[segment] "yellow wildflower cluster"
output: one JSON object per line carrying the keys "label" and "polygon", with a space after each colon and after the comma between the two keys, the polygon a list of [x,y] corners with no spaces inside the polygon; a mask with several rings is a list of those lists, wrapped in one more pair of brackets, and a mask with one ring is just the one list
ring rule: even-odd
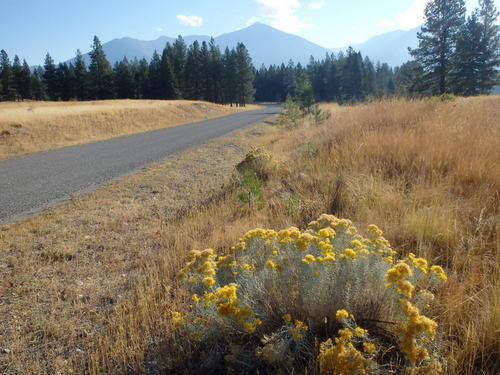
{"label": "yellow wildflower cluster", "polygon": [[[434,339],[436,333],[437,323],[425,316],[421,314],[419,309],[411,302],[415,288],[413,284],[406,279],[414,276],[410,266],[412,266],[419,270],[424,274],[428,274],[428,262],[423,258],[417,258],[414,254],[410,253],[408,259],[408,263],[400,262],[386,272],[386,278],[388,282],[387,287],[394,286],[397,293],[401,296],[400,301],[401,310],[406,318],[405,322],[399,324],[396,332],[400,341],[399,346],[402,353],[404,353],[414,370],[419,368],[434,369],[428,374],[439,374],[442,370],[439,362],[436,358],[431,359],[428,349],[425,347],[429,340]],[[439,266],[433,266],[429,269],[436,274],[441,281],[446,281],[446,276],[443,269]],[[432,299],[433,295],[428,290],[423,290],[418,294],[425,299]]]}
{"label": "yellow wildflower cluster", "polygon": [[217,264],[215,251],[212,249],[207,249],[202,251],[196,250],[192,250],[189,255],[185,267],[180,270],[178,276],[181,280],[187,278],[189,283],[194,283],[201,280],[206,286],[211,286],[216,283],[214,277],[216,273]]}
{"label": "yellow wildflower cluster", "polygon": [[193,295],[193,299],[203,302],[206,307],[211,305],[215,306],[217,313],[222,317],[232,318],[242,324],[243,328],[248,332],[251,333],[255,331],[257,325],[263,324],[262,323],[261,319],[255,317],[253,310],[247,304],[242,304],[237,294],[238,285],[233,283],[218,288],[213,292],[206,292],[201,300],[197,295]]}
{"label": "yellow wildflower cluster", "polygon": [[401,302],[402,310],[407,317],[407,322],[398,326],[398,334],[401,340],[400,345],[400,349],[406,356],[409,361],[414,365],[419,362],[426,361],[430,359],[428,351],[424,346],[417,345],[417,336],[426,333],[431,339],[435,337],[437,323],[425,316],[421,315],[419,309],[406,300],[402,299]]}
{"label": "yellow wildflower cluster", "polygon": [[[429,345],[435,334],[437,324],[419,312],[432,300],[432,293],[426,290],[434,288],[436,279],[447,280],[444,271],[440,266],[429,267],[427,260],[411,254],[400,261],[378,226],[368,226],[368,237],[361,236],[349,220],[336,218],[332,215],[321,215],[317,220],[310,223],[305,231],[292,227],[278,231],[258,228],[245,233],[227,255],[219,256],[211,249],[191,252],[186,265],[178,275],[187,282],[193,302],[190,318],[177,315],[173,316],[174,323],[190,325],[199,337],[213,337],[220,334],[220,340],[232,339],[243,332],[257,334],[264,347],[245,348],[261,352],[261,359],[278,366],[293,362],[293,358],[303,358],[314,351],[317,334],[325,328],[324,317],[331,313],[332,306],[356,306],[357,311],[362,311],[364,302],[387,304],[390,317],[381,317],[383,321],[394,321],[400,349],[414,368],[430,368],[432,362]],[[327,340],[321,344],[318,360],[322,373],[349,374],[363,373],[376,366],[373,358],[378,349],[368,335],[368,331],[356,325],[354,318],[346,309],[336,311],[335,319],[345,327],[338,331],[338,337]],[[297,312],[303,321],[293,319],[291,314],[283,315],[281,325],[277,325],[275,316],[265,316],[270,311]],[[255,340],[251,340],[242,345],[255,345]],[[381,296],[382,301],[375,300],[370,296]],[[272,326],[272,332],[266,332]]]}
{"label": "yellow wildflower cluster", "polygon": [[365,340],[362,344],[363,351],[358,350],[355,346],[354,339],[363,340],[366,336],[368,331],[360,327],[350,327],[350,322],[346,319],[351,315],[345,310],[338,310],[336,314],[337,321],[342,322],[346,328],[343,328],[338,331],[338,337],[333,341],[329,339],[320,344],[320,351],[317,359],[319,363],[321,374],[328,374],[348,375],[365,374],[367,369],[373,362],[371,356],[376,352],[376,347],[374,343]]}
{"label": "yellow wildflower cluster", "polygon": [[442,267],[437,265],[435,265],[430,268],[431,272],[435,273],[440,280],[444,282],[448,281],[447,280],[447,277]]}
{"label": "yellow wildflower cluster", "polygon": [[427,274],[428,272],[428,264],[427,260],[423,258],[419,258],[414,255],[416,254],[410,253],[409,254],[409,258],[411,261],[414,267],[420,270],[422,273]]}
{"label": "yellow wildflower cluster", "polygon": [[292,338],[293,336],[294,340],[299,340],[303,338],[305,333],[309,329],[307,325],[303,322],[299,320],[295,320],[295,326],[291,328]]}

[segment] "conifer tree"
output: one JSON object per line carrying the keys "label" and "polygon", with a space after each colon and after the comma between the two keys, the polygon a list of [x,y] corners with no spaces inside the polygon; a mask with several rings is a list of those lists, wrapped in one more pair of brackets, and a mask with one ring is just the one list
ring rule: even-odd
{"label": "conifer tree", "polygon": [[56,77],[56,67],[54,61],[48,52],[45,58],[44,66],[44,70],[43,77],[46,90],[45,90],[49,100],[59,100],[59,94],[58,85]]}
{"label": "conifer tree", "polygon": [[6,101],[10,101],[15,100],[16,93],[15,90],[14,76],[12,71],[12,67],[7,53],[3,48],[0,52],[0,80],[2,84],[2,90],[0,93],[0,99]]}
{"label": "conifer tree", "polygon": [[134,78],[133,74],[132,69],[126,57],[120,62],[115,63],[114,74],[116,94],[116,97],[120,99],[134,98],[135,84]]}
{"label": "conifer tree", "polygon": [[15,54],[12,66],[12,71],[15,95],[15,100],[23,100],[22,95],[21,93],[23,85],[23,67],[22,67],[20,58],[16,55]]}
{"label": "conifer tree", "polygon": [[94,36],[92,48],[89,54],[91,61],[89,67],[89,88],[90,94],[93,99],[109,99],[114,96],[113,79],[113,72],[111,66],[106,57],[100,41],[98,37]]}
{"label": "conifer tree", "polygon": [[219,46],[215,42],[215,41],[212,37],[209,43],[209,66],[210,86],[210,92],[209,100],[218,103],[223,103],[223,95],[222,91],[223,83],[223,68],[224,68],[223,64],[222,55]]}
{"label": "conifer tree", "polygon": [[77,99],[81,100],[85,100],[89,97],[88,86],[88,73],[85,61],[80,50],[78,48],[76,55],[74,67],[75,81],[75,94]]}
{"label": "conifer tree", "polygon": [[477,10],[468,19],[457,39],[456,50],[455,54],[456,60],[451,75],[451,83],[454,93],[467,96],[472,95],[476,95],[480,93],[480,73],[482,65],[481,57],[482,51],[482,28],[478,18]]}
{"label": "conifer tree", "polygon": [[424,74],[423,78],[427,88],[432,94],[442,94],[450,91],[450,77],[454,61],[455,45],[465,21],[465,7],[464,0],[431,0],[427,5],[425,9],[425,22],[417,36],[420,45],[415,49],[410,49],[410,53],[422,67]]}
{"label": "conifer tree", "polygon": [[159,73],[161,83],[160,96],[163,99],[170,99],[168,100],[177,99],[180,97],[180,93],[174,75],[171,63],[169,59],[169,53],[167,48],[164,48],[161,58],[160,63],[160,75]]}
{"label": "conifer tree", "polygon": [[160,56],[155,49],[149,65],[149,98],[154,99],[159,99],[162,97],[161,62]]}
{"label": "conifer tree", "polygon": [[239,106],[244,106],[253,100],[254,94],[253,82],[254,74],[251,58],[247,49],[243,43],[238,43],[236,47],[235,54],[236,77],[237,87],[237,102]]}
{"label": "conifer tree", "polygon": [[47,96],[45,91],[45,87],[43,81],[43,73],[40,68],[35,68],[32,75],[31,76],[31,86],[32,98],[35,100],[46,100]]}
{"label": "conifer tree", "polygon": [[186,62],[187,48],[183,38],[179,35],[171,47],[168,43],[167,47],[169,55],[168,55],[176,82],[175,85],[179,90],[182,96],[185,94],[185,68]]}
{"label": "conifer tree", "polygon": [[20,81],[21,88],[21,92],[20,92],[22,99],[31,99],[32,97],[31,76],[31,70],[26,60],[23,60],[23,66],[22,73]]}
{"label": "conifer tree", "polygon": [[499,84],[500,49],[500,27],[497,22],[499,15],[497,8],[495,7],[494,0],[479,0],[479,5],[478,16],[482,29],[480,61],[479,76],[479,89],[481,93],[488,93],[494,86]]}
{"label": "conifer tree", "polygon": [[56,84],[60,100],[67,101],[75,97],[75,74],[73,66],[66,63],[59,63],[56,69],[55,76]]}
{"label": "conifer tree", "polygon": [[201,59],[201,54],[200,47],[198,41],[194,41],[192,45],[188,47],[186,58],[185,73],[184,77],[185,81],[185,85],[183,95],[186,99],[198,100],[202,98],[203,86],[203,75]]}
{"label": "conifer tree", "polygon": [[201,45],[199,62],[200,64],[200,76],[201,82],[200,95],[200,99],[215,102],[215,100],[212,96],[212,87],[214,83],[214,78],[212,75],[211,68],[210,53],[207,42],[203,41]]}
{"label": "conifer tree", "polygon": [[136,98],[141,99],[148,97],[149,93],[149,67],[146,59],[144,58],[139,61],[134,63],[134,73],[136,85],[136,95],[135,93]]}
{"label": "conifer tree", "polygon": [[226,47],[223,57],[223,68],[224,72],[223,79],[223,89],[222,91],[224,96],[223,103],[233,105],[237,100],[237,92],[236,88],[237,80],[236,55],[234,49],[230,50]]}

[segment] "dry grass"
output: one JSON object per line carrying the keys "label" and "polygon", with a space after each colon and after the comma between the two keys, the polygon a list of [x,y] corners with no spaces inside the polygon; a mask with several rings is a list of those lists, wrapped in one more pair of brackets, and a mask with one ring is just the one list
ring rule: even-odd
{"label": "dry grass", "polygon": [[[101,140],[123,135],[136,133],[193,122],[230,114],[244,109],[240,108],[218,105],[211,103],[180,100],[176,101],[152,100],[111,100],[107,101],[75,102],[22,102],[16,103],[8,102],[0,103],[0,159],[29,153],[54,149],[66,146]],[[256,106],[247,106],[245,109],[252,109]]]}
{"label": "dry grass", "polygon": [[[11,351],[0,355],[0,370],[6,373],[75,373],[108,374],[146,371],[153,373],[169,367],[174,359],[188,356],[192,349],[184,342],[172,341],[169,310],[184,310],[183,290],[172,280],[189,249],[210,247],[223,252],[246,230],[256,227],[282,228],[292,225],[301,227],[324,211],[352,219],[360,228],[371,222],[380,226],[395,248],[405,253],[412,251],[446,267],[450,280],[438,296],[434,318],[438,321],[449,374],[494,374],[498,372],[499,292],[499,240],[498,236],[500,177],[499,97],[480,97],[451,102],[391,100],[337,110],[327,122],[319,126],[308,125],[289,131],[266,127],[264,137],[253,138],[253,143],[264,145],[280,162],[281,167],[271,172],[264,190],[266,203],[262,209],[248,209],[236,198],[235,187],[227,184],[221,189],[220,180],[227,181],[232,168],[245,151],[233,140],[222,142],[215,153],[191,153],[190,159],[210,164],[185,171],[186,175],[166,185],[169,178],[183,167],[160,165],[143,175],[135,176],[46,214],[2,227],[0,271],[2,275],[0,314],[7,317],[0,325],[1,342]],[[178,206],[169,204],[170,199],[186,202]]]}

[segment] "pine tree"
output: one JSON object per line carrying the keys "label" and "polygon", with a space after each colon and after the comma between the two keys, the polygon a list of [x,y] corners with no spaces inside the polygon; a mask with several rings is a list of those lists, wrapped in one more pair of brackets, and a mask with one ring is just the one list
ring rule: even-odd
{"label": "pine tree", "polygon": [[202,92],[203,88],[202,84],[203,78],[202,74],[203,74],[201,63],[201,53],[198,41],[194,41],[192,45],[188,49],[186,57],[185,73],[184,77],[185,81],[184,94],[183,96],[188,99],[197,100],[202,99]]}
{"label": "pine tree", "polygon": [[143,58],[139,61],[134,63],[134,73],[136,85],[136,92],[135,96],[139,99],[143,99],[149,96],[149,67],[146,59]]}
{"label": "pine tree", "polygon": [[75,97],[75,74],[73,66],[66,63],[59,63],[56,69],[55,75],[55,79],[58,92],[60,100],[67,101]]}
{"label": "pine tree", "polygon": [[250,55],[247,49],[243,43],[238,43],[236,47],[235,56],[236,75],[237,93],[237,104],[244,107],[248,103],[253,100],[253,97],[255,92],[253,87],[254,71]]}
{"label": "pine tree", "polygon": [[149,98],[154,99],[161,99],[162,95],[161,67],[161,60],[159,55],[155,49],[149,65]]}
{"label": "pine tree", "polygon": [[46,90],[45,90],[49,100],[59,100],[59,93],[57,81],[56,76],[56,67],[54,61],[51,57],[49,53],[47,53],[45,59],[44,66],[44,70],[43,77]]}
{"label": "pine tree", "polygon": [[237,100],[237,93],[236,89],[237,79],[236,58],[236,54],[234,49],[230,50],[226,47],[223,57],[223,87],[222,92],[224,97],[223,99],[223,103],[233,105]]}
{"label": "pine tree", "polygon": [[211,92],[210,97],[213,102],[219,103],[223,103],[223,82],[224,66],[221,52],[219,46],[215,42],[215,41],[212,37],[209,46],[210,61],[209,70],[209,74],[211,78]]}
{"label": "pine tree", "polygon": [[457,39],[456,50],[455,54],[456,60],[451,76],[451,82],[454,93],[467,96],[472,95],[476,95],[480,93],[480,78],[482,46],[482,28],[478,18],[478,13],[476,10],[468,19]]}
{"label": "pine tree", "polygon": [[200,61],[199,59],[200,67],[201,87],[200,91],[201,91],[200,99],[215,102],[215,100],[212,96],[212,87],[214,84],[214,78],[211,73],[211,68],[210,53],[207,42],[203,41],[201,45],[200,54]]}
{"label": "pine tree", "polygon": [[90,96],[94,99],[109,99],[114,96],[113,79],[113,72],[110,64],[107,60],[98,36],[94,36],[94,38],[91,52],[89,53],[91,61],[89,67],[89,86]]}
{"label": "pine tree", "polygon": [[169,57],[168,49],[164,48],[161,58],[160,63],[160,72],[161,90],[160,97],[163,99],[170,99],[168,100],[177,99],[181,96],[178,88],[176,85],[177,83],[175,79],[171,63]]}
{"label": "pine tree", "polygon": [[172,46],[167,43],[167,49],[169,54],[168,57],[171,63],[174,76],[176,80],[175,86],[178,88],[181,96],[184,97],[185,93],[185,68],[186,62],[187,48],[183,38],[180,34]]}
{"label": "pine tree", "polygon": [[32,98],[36,100],[47,100],[47,97],[44,84],[43,81],[43,73],[41,69],[42,68],[35,68],[32,75],[31,76],[31,84]]}
{"label": "pine tree", "polygon": [[32,99],[31,75],[31,70],[26,60],[23,60],[23,65],[22,74],[20,80],[20,85],[21,89],[20,93],[23,100],[26,99]]}
{"label": "pine tree", "polygon": [[424,74],[423,78],[428,89],[434,94],[442,94],[450,91],[450,74],[453,66],[456,41],[465,22],[465,7],[464,0],[431,0],[427,5],[425,9],[425,22],[417,36],[419,43],[418,47],[414,50],[410,49],[410,53],[422,67]]}
{"label": "pine tree", "polygon": [[8,55],[5,50],[2,49],[0,52],[0,80],[2,84],[2,90],[0,93],[0,100],[10,101],[15,100],[16,93],[15,90],[14,76],[12,71],[12,67]]}
{"label": "pine tree", "polygon": [[23,99],[21,93],[23,85],[23,68],[21,64],[20,58],[16,55],[15,55],[12,66],[12,70],[13,78],[14,85],[13,85],[15,93],[15,100],[19,100]]}
{"label": "pine tree", "polygon": [[356,52],[349,46],[347,53],[342,63],[341,72],[341,100],[347,102],[358,101],[363,99],[363,63],[361,54]]}
{"label": "pine tree", "polygon": [[120,62],[115,63],[114,74],[116,94],[116,97],[120,99],[134,98],[134,94],[135,84],[132,69],[126,57]]}
{"label": "pine tree", "polygon": [[76,55],[74,68],[75,80],[75,94],[77,99],[81,100],[85,100],[89,98],[88,83],[88,73],[85,61],[80,50],[78,48]]}
{"label": "pine tree", "polygon": [[364,89],[365,95],[373,97],[374,95],[375,97],[376,79],[376,73],[373,64],[370,59],[366,56],[363,63],[364,69],[364,75],[363,79],[364,85]]}
{"label": "pine tree", "polygon": [[499,84],[500,49],[500,27],[496,21],[498,19],[499,13],[496,8],[493,0],[479,0],[479,7],[478,16],[482,29],[481,46],[479,76],[479,89],[481,93],[488,93],[494,86]]}

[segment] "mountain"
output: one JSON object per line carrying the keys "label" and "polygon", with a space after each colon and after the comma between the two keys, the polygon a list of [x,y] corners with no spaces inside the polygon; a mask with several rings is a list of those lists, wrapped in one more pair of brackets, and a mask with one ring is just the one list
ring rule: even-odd
{"label": "mountain", "polygon": [[[307,63],[311,55],[322,59],[329,50],[298,36],[280,31],[262,23],[255,23],[249,27],[219,36],[214,39],[223,52],[226,47],[233,48],[239,42],[243,42],[249,51],[255,66],[286,63],[291,59],[295,62]],[[113,64],[126,56],[129,60],[136,57],[140,59],[144,57],[149,60],[156,49],[160,55],[167,42],[173,43],[175,38],[163,36],[153,41],[139,40],[127,37],[112,40],[103,44],[103,48],[109,61]],[[210,41],[211,37],[203,35],[190,35],[183,38],[188,45],[197,40],[201,43],[203,41]],[[84,58],[89,62],[89,56],[85,53]]]}
{"label": "mountain", "polygon": [[[397,66],[407,61],[411,58],[408,52],[408,47],[416,48],[418,44],[417,37],[417,32],[420,31],[420,27],[417,27],[408,31],[402,30],[398,30],[376,36],[362,43],[351,44],[352,48],[357,51],[359,50],[363,56],[369,56],[370,59],[375,62],[379,61],[388,63],[391,66]],[[334,49],[334,51],[345,50],[348,46],[338,49]]]}
{"label": "mountain", "polygon": [[[287,63],[291,58],[295,63],[308,64],[311,55],[320,60],[328,53],[346,49],[347,48],[328,49],[295,35],[286,33],[261,23],[256,23],[248,27],[213,38],[222,51],[227,47],[232,48],[239,42],[243,42],[250,52],[254,66],[258,68],[263,64],[265,65]],[[355,50],[360,50],[364,56],[368,56],[374,61],[386,62],[393,66],[399,65],[408,60],[407,46],[416,46],[416,29],[408,31],[400,30],[376,36],[365,42],[351,45]],[[113,64],[125,56],[130,60],[136,57],[140,59],[144,57],[149,60],[156,49],[160,55],[167,42],[172,43],[176,40],[166,36],[162,36],[155,40],[149,41],[139,40],[127,37],[112,40],[103,44],[103,48],[109,61]],[[200,35],[191,35],[183,38],[188,45],[197,40],[201,42],[210,40],[210,36]],[[87,53],[84,58],[89,62],[89,57]]]}
{"label": "mountain", "polygon": [[295,63],[308,64],[311,55],[318,59],[322,59],[329,50],[298,36],[280,31],[262,23],[256,23],[251,26],[240,30],[219,36],[214,40],[221,46],[234,46],[238,42],[243,42],[248,49],[254,64],[257,68],[264,64],[264,65],[287,63],[291,58]]}

